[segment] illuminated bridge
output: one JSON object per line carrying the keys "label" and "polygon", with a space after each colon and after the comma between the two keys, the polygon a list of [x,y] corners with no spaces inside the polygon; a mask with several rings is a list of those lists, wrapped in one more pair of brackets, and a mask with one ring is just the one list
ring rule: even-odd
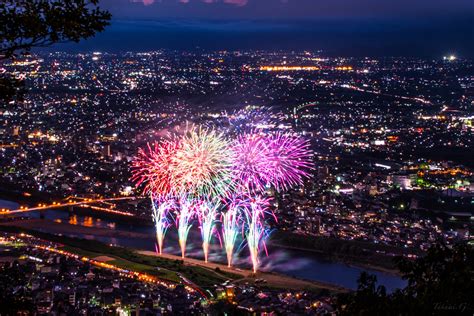
{"label": "illuminated bridge", "polygon": [[[36,206],[32,207],[21,206],[20,208],[15,210],[3,209],[0,210],[0,215],[5,215],[18,214],[25,213],[33,211],[40,211],[59,208],[71,207],[75,206],[84,207],[86,206],[97,211],[101,211],[123,215],[128,216],[134,216],[134,214],[128,212],[117,210],[115,208],[115,204],[109,202],[121,201],[126,200],[134,200],[138,197],[124,197],[104,198],[100,198],[96,199],[90,198],[71,197],[64,200],[60,202],[54,202],[51,204],[41,203]],[[98,204],[103,203],[108,204],[109,207],[105,207],[95,206],[92,204]]]}

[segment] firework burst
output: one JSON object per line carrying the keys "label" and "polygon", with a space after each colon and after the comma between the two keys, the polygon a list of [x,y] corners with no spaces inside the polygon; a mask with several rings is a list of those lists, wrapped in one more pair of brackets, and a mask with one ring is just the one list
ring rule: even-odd
{"label": "firework burst", "polygon": [[[302,184],[312,166],[312,154],[308,142],[300,137],[282,133],[268,133],[257,127],[242,134],[235,133],[239,129],[235,129],[228,135],[233,135],[233,141],[229,141],[223,134],[211,129],[196,127],[190,127],[181,135],[169,140],[147,145],[146,149],[141,149],[132,164],[132,179],[146,194],[150,194],[152,201],[152,213],[159,252],[162,253],[165,236],[172,220],[176,223],[181,254],[184,259],[189,232],[196,217],[199,223],[205,260],[207,262],[212,238],[216,233],[216,222],[220,217],[222,233],[222,238],[226,253],[228,266],[232,266],[232,258],[240,231],[249,249],[253,272],[257,271],[259,264],[259,255],[263,250],[267,252],[265,242],[269,234],[266,223],[268,216],[275,216],[269,209],[269,200],[261,196],[267,187],[274,187],[278,192]],[[228,209],[219,214],[221,205],[219,201]]]}
{"label": "firework burst", "polygon": [[312,165],[311,159],[312,153],[309,149],[309,143],[301,138],[285,134],[260,134],[253,132],[248,134],[244,134],[237,137],[233,144],[234,154],[233,171],[234,181],[242,186],[242,190],[251,193],[260,193],[264,191],[266,187],[272,185],[278,190],[285,189],[302,183],[304,178],[309,176],[308,171]]}
{"label": "firework burst", "polygon": [[308,169],[309,171],[312,167],[312,152],[309,148],[310,146],[309,142],[299,137],[279,133],[268,136],[266,144],[268,157],[267,158],[268,167],[271,172],[271,175],[269,181],[277,190],[285,190],[293,186],[303,184],[303,179],[309,177]]}
{"label": "firework burst", "polygon": [[270,157],[269,148],[266,143],[265,138],[258,134],[254,133],[249,133],[237,137],[233,144],[234,153],[233,172],[234,181],[242,187],[241,190],[252,192],[254,191],[261,192],[265,190],[265,186],[270,182],[272,174],[269,168],[268,158]]}
{"label": "firework burst", "polygon": [[191,128],[182,138],[180,144],[180,148],[172,158],[173,176],[173,186],[196,197],[204,196],[207,198],[212,198],[226,195],[232,184],[231,170],[232,158],[232,152],[229,142],[220,134],[215,131],[202,128]]}
{"label": "firework burst", "polygon": [[170,194],[175,189],[172,185],[173,173],[172,159],[175,155],[180,146],[180,142],[170,141],[164,141],[151,144],[147,144],[147,149],[140,149],[137,156],[132,163],[132,176],[131,180],[134,181],[137,187],[143,186],[143,190],[144,194],[151,194],[163,196]]}

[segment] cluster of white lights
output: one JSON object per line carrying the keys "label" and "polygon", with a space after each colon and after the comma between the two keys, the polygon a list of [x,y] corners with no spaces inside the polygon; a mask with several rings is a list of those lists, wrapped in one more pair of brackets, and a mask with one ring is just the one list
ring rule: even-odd
{"label": "cluster of white lights", "polygon": [[443,60],[448,61],[452,61],[456,60],[456,56],[454,55],[451,55],[447,56],[443,56]]}

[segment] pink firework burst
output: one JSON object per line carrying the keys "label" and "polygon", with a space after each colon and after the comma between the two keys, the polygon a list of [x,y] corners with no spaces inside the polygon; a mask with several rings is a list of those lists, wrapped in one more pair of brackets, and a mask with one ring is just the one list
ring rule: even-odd
{"label": "pink firework burst", "polygon": [[265,190],[266,186],[273,186],[278,190],[285,189],[302,183],[303,179],[309,176],[308,170],[312,168],[312,153],[309,147],[309,142],[299,137],[281,133],[273,134],[258,134],[255,132],[238,136],[233,145],[234,154],[233,171],[234,181],[241,185],[246,192],[261,192]]}
{"label": "pink firework burst", "polygon": [[284,134],[276,133],[278,134],[268,135],[266,143],[268,156],[266,160],[271,171],[270,182],[277,190],[284,190],[296,185],[301,185],[304,179],[309,177],[308,171],[313,168],[312,157],[313,153],[310,149],[310,145],[308,141],[300,137]]}
{"label": "pink firework burst", "polygon": [[233,144],[234,155],[233,168],[233,175],[235,182],[241,185],[245,191],[256,191],[260,192],[265,190],[265,186],[272,180],[272,172],[269,168],[268,158],[270,157],[269,148],[266,143],[266,139],[260,135],[255,133],[239,135]]}
{"label": "pink firework burst", "polygon": [[172,158],[175,156],[180,147],[180,143],[171,141],[163,141],[161,142],[155,142],[153,145],[147,144],[147,148],[144,149],[140,148],[138,154],[132,163],[132,175],[131,180],[134,181],[137,187],[142,186],[145,194],[152,193],[159,196],[164,196],[173,192],[176,188],[172,185],[173,173]]}

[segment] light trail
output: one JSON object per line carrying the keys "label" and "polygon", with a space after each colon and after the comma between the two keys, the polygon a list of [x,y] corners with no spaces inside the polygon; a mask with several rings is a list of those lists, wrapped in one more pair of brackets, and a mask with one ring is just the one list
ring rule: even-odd
{"label": "light trail", "polygon": [[356,91],[361,92],[372,94],[381,95],[391,97],[418,102],[431,105],[433,103],[429,100],[428,100],[418,97],[413,97],[403,96],[386,93],[384,93],[380,91],[365,89],[356,86],[345,84],[341,85],[340,86],[340,87]]}
{"label": "light trail", "polygon": [[68,257],[83,261],[99,267],[118,272],[127,277],[150,283],[158,284],[166,287],[172,289],[174,289],[176,285],[173,283],[165,281],[153,276],[146,274],[121,268],[115,265],[110,264],[83,256],[78,255],[67,251],[44,245],[32,245],[36,248],[55,253]]}
{"label": "light trail", "polygon": [[[104,262],[93,259],[60,249],[42,244],[31,243],[26,239],[16,237],[20,240],[25,243],[29,244],[35,248],[54,253],[85,262],[89,263],[100,268],[116,271],[122,276],[138,280],[144,282],[160,285],[170,289],[174,289],[178,283],[161,279],[157,277],[136,271],[126,269]],[[190,293],[199,293],[206,301],[209,297],[197,285],[178,274],[184,283],[186,291]],[[20,235],[23,237],[32,237],[27,235]]]}

